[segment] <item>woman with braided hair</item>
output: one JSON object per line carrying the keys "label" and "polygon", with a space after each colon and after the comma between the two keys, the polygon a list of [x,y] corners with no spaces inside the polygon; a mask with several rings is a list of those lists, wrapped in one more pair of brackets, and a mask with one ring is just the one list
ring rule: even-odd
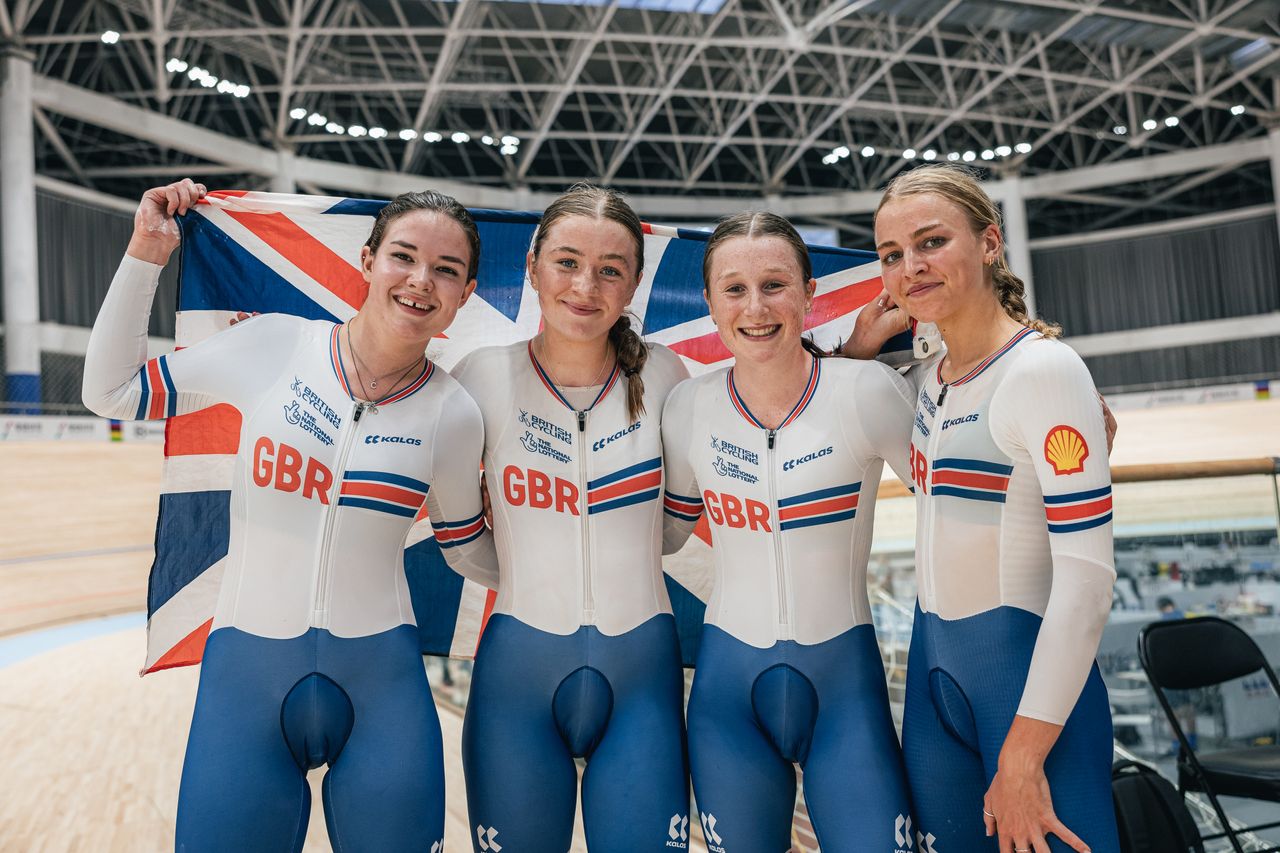
{"label": "woman with braided hair", "polygon": [[1075,352],[1056,340],[1061,330],[1028,316],[1022,283],[1007,267],[997,208],[969,173],[951,166],[924,166],[898,177],[887,188],[875,216],[875,234],[887,295],[911,317],[938,325],[947,349],[922,367],[910,453],[917,505],[918,603],[908,666],[903,747],[919,832],[946,853],[1084,851],[1114,853],[1119,849],[1110,789],[1112,738],[1107,693],[1094,660],[1111,601],[1114,572],[1107,428],[1089,372]]}
{"label": "woman with braided hair", "polygon": [[463,734],[463,758],[475,850],[564,851],[571,843],[578,785],[575,757],[587,759],[582,781],[583,818],[588,845],[617,852],[685,846],[688,835],[688,797],[682,702],[683,681],[677,634],[661,568],[663,512],[660,418],[666,395],[688,373],[674,352],[642,342],[624,312],[638,286],[643,268],[643,232],[639,218],[618,193],[578,185],[552,203],[544,213],[525,263],[542,312],[543,330],[530,341],[472,351],[452,372],[479,405],[485,426],[484,466],[500,569],[497,598],[478,650]]}

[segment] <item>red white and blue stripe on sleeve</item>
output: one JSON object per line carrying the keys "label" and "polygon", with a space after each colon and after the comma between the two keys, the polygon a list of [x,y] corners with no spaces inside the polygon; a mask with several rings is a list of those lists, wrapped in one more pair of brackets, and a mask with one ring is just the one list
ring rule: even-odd
{"label": "red white and blue stripe on sleeve", "polygon": [[434,535],[440,548],[451,548],[464,545],[478,538],[486,530],[482,512],[471,518],[457,522],[431,523]]}
{"label": "red white and blue stripe on sleeve", "polygon": [[674,493],[668,490],[664,490],[664,509],[665,513],[681,520],[692,522],[696,522],[704,511],[704,504],[702,498],[698,496],[685,496]]}
{"label": "red white and blue stripe on sleeve", "polygon": [[1112,492],[1111,485],[1094,489],[1059,495],[1045,495],[1045,500],[1048,531],[1052,533],[1069,533],[1087,530],[1101,526],[1112,521]]}
{"label": "red white and blue stripe on sleeve", "polygon": [[141,393],[134,420],[153,420],[175,416],[177,412],[177,393],[167,363],[167,356],[162,356],[150,360],[140,368],[138,374],[141,385]]}

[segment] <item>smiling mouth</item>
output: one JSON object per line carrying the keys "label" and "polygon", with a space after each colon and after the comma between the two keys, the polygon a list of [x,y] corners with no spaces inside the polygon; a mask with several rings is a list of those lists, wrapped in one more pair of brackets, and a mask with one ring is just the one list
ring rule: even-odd
{"label": "smiling mouth", "polygon": [[931,283],[926,283],[913,286],[908,290],[906,295],[909,297],[915,296],[919,294],[924,293],[941,286],[941,282],[933,282]]}
{"label": "smiling mouth", "polygon": [[433,306],[414,300],[407,296],[402,295],[398,295],[393,298],[396,303],[412,310],[425,313],[433,310]]}
{"label": "smiling mouth", "polygon": [[563,304],[572,312],[579,315],[588,315],[596,313],[601,310],[593,306],[584,306],[568,302],[564,302]]}
{"label": "smiling mouth", "polygon": [[767,327],[749,328],[739,328],[740,333],[749,338],[766,338],[771,336],[778,332],[781,328],[781,324],[775,324]]}

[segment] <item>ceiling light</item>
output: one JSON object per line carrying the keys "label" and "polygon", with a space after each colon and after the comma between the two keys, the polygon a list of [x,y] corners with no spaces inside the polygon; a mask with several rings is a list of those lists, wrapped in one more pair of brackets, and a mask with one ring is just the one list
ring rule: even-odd
{"label": "ceiling light", "polygon": [[192,81],[196,81],[202,78],[206,73],[204,70],[197,66],[191,66],[187,73],[188,78]]}
{"label": "ceiling light", "polygon": [[399,138],[404,141],[410,141],[414,139],[418,136],[416,130],[409,128],[404,128],[399,133]]}
{"label": "ceiling light", "polygon": [[1158,125],[1157,121],[1153,119],[1144,120],[1143,125],[1144,130],[1151,131],[1156,129]]}
{"label": "ceiling light", "polygon": [[849,156],[851,152],[848,146],[842,145],[833,149],[831,153],[836,159],[844,158]]}
{"label": "ceiling light", "polygon": [[503,145],[500,149],[500,153],[505,156],[510,156],[515,155],[518,151],[518,145]]}
{"label": "ceiling light", "polygon": [[839,159],[833,154],[828,154],[822,157],[822,161],[823,165],[827,165],[829,166],[835,164]]}
{"label": "ceiling light", "polygon": [[328,121],[326,117],[317,113],[311,113],[307,119],[308,124],[312,126],[324,126]]}
{"label": "ceiling light", "polygon": [[947,156],[947,160],[954,162],[959,160],[961,156],[958,152],[950,152]]}
{"label": "ceiling light", "polygon": [[289,114],[292,119],[299,120],[307,116],[307,110],[302,107],[297,107],[292,109]]}
{"label": "ceiling light", "polygon": [[443,137],[440,133],[433,131],[428,131],[423,136],[423,140],[428,143],[436,143],[442,141]]}
{"label": "ceiling light", "polygon": [[1164,124],[1168,127],[1174,127],[1178,125],[1180,120],[1178,116],[1169,116],[1164,119]]}
{"label": "ceiling light", "polygon": [[247,84],[237,84],[234,90],[233,95],[238,98],[245,98],[250,94],[251,90]]}
{"label": "ceiling light", "polygon": [[482,143],[486,145],[492,145],[496,142],[493,137],[489,135],[484,135],[481,139]]}
{"label": "ceiling light", "polygon": [[234,84],[229,81],[224,79],[217,84],[217,90],[219,93],[226,94],[233,92],[236,88]]}
{"label": "ceiling light", "polygon": [[501,141],[504,146],[518,146],[521,141],[519,138],[513,135],[505,135],[501,137]]}
{"label": "ceiling light", "polygon": [[909,148],[904,150],[902,154],[903,159],[907,160],[911,160],[915,159],[917,152],[913,149]]}
{"label": "ceiling light", "polygon": [[384,128],[376,126],[369,129],[368,133],[371,139],[380,139],[384,138],[388,135],[388,131]]}
{"label": "ceiling light", "polygon": [[995,155],[994,151],[990,149],[985,149],[981,152],[981,156],[983,160],[990,160],[994,159]]}
{"label": "ceiling light", "polygon": [[457,131],[452,134],[450,138],[455,143],[460,144],[468,142],[471,136],[467,133],[462,131]]}
{"label": "ceiling light", "polygon": [[1238,104],[1231,107],[1230,110],[1231,114],[1238,116],[1244,114],[1247,108],[1242,104]]}
{"label": "ceiling light", "polygon": [[100,38],[103,43],[110,45],[115,44],[119,41],[120,33],[113,30],[108,30],[103,32]]}
{"label": "ceiling light", "polygon": [[1012,148],[1007,145],[1000,145],[994,149],[997,156],[1004,157],[1010,156],[1012,152]]}
{"label": "ceiling light", "polygon": [[1112,130],[1113,134],[1118,135],[1123,135],[1127,134],[1127,127],[1123,125],[1115,125]]}
{"label": "ceiling light", "polygon": [[358,125],[352,125],[347,128],[348,135],[354,138],[364,137],[368,132],[365,127]]}
{"label": "ceiling light", "polygon": [[1020,154],[1029,154],[1032,150],[1032,144],[1025,142],[1019,142],[1014,147],[1015,151]]}
{"label": "ceiling light", "polygon": [[166,70],[172,73],[181,73],[187,70],[189,64],[179,58],[173,57],[175,58],[170,58],[166,64]]}
{"label": "ceiling light", "polygon": [[876,153],[875,148],[869,145],[863,147],[860,153],[864,158],[868,158],[872,156]]}
{"label": "ceiling light", "polygon": [[923,152],[922,156],[924,160],[929,161],[933,161],[937,156],[937,152],[933,149],[928,149]]}
{"label": "ceiling light", "polygon": [[200,84],[205,88],[212,88],[218,84],[219,80],[217,77],[210,74],[208,74],[199,80]]}
{"label": "ceiling light", "polygon": [[975,160],[977,155],[974,151],[970,150],[963,153],[962,158],[965,162],[971,162]]}
{"label": "ceiling light", "polygon": [[325,127],[326,130],[331,133],[338,134],[345,133],[345,128],[335,122],[328,122]]}

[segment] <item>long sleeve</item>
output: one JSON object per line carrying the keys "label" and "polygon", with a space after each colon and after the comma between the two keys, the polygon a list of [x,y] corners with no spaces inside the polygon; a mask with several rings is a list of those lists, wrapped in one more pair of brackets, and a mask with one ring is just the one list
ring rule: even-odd
{"label": "long sleeve", "polygon": [[1109,612],[1115,576],[1112,528],[1111,482],[1104,424],[1092,379],[1081,359],[1063,344],[1037,341],[999,389],[991,403],[992,435],[1010,456],[1030,455],[1043,496],[1052,564],[1052,585],[1018,714],[1056,724],[1065,723],[1090,672]]}
{"label": "long sleeve", "polygon": [[688,437],[690,433],[695,380],[686,380],[676,387],[667,399],[662,416],[662,428],[665,488],[664,493],[663,554],[671,554],[680,550],[691,535],[703,511],[703,502],[689,456]]}
{"label": "long sleeve", "polygon": [[277,315],[261,317],[219,333],[194,346],[147,360],[147,328],[153,299],[162,267],[127,256],[122,260],[94,324],[86,354],[82,391],[84,405],[101,416],[132,420],[160,419],[197,411],[223,402],[240,406],[275,376],[263,367],[275,362],[270,353],[278,349],[291,350],[297,336],[289,331],[302,321]]}
{"label": "long sleeve", "polygon": [[428,513],[435,537],[450,568],[464,577],[491,588],[498,587],[499,567],[493,535],[484,522],[480,482],[480,464],[484,447],[484,428],[479,409],[469,395],[459,385],[444,406],[431,447],[433,479],[426,501]]}
{"label": "long sleeve", "polygon": [[909,446],[913,419],[915,414],[914,395],[908,382],[894,371],[877,362],[870,362],[860,374],[853,393],[846,395],[846,404],[851,405],[875,456],[887,462],[904,485],[913,489],[912,473],[909,461]]}

